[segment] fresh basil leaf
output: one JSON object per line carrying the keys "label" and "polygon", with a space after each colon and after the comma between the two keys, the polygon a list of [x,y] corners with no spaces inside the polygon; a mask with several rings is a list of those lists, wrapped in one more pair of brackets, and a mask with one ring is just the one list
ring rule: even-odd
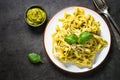
{"label": "fresh basil leaf", "polygon": [[71,34],[67,36],[63,39],[67,42],[67,43],[71,45],[72,44],[76,43],[78,39],[77,35],[75,34]]}
{"label": "fresh basil leaf", "polygon": [[39,55],[36,53],[33,52],[28,54],[28,59],[29,59],[31,63],[39,63],[39,62],[43,63],[42,59],[41,59],[40,55]]}
{"label": "fresh basil leaf", "polygon": [[82,32],[79,36],[78,38],[78,42],[79,44],[83,44],[87,41],[93,37],[93,34],[92,34],[88,32]]}

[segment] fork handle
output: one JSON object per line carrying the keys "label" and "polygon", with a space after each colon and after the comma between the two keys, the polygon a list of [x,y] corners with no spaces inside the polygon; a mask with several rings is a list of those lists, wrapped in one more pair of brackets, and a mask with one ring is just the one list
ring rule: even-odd
{"label": "fork handle", "polygon": [[[110,15],[109,13],[105,14],[104,14],[110,23],[112,29],[115,36],[118,47],[119,51],[120,49],[120,29],[119,28],[113,19]],[[116,34],[116,32],[117,32],[117,33]]]}
{"label": "fork handle", "polygon": [[116,30],[120,37],[120,27],[118,27],[118,26],[109,13],[108,13],[104,15],[108,18],[109,18],[109,20],[112,24]]}

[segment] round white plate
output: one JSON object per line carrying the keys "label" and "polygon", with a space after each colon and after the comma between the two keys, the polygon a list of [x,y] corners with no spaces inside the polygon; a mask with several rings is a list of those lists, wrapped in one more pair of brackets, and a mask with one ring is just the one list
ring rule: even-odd
{"label": "round white plate", "polygon": [[102,63],[107,56],[108,53],[110,48],[111,42],[111,37],[110,32],[108,26],[104,20],[99,14],[92,10],[84,7],[80,7],[80,8],[84,8],[86,14],[92,14],[90,15],[94,16],[95,20],[100,22],[100,27],[101,31],[100,35],[103,39],[107,40],[108,43],[106,47],[99,52],[99,55],[98,53],[95,61],[92,67],[93,68],[82,68],[75,66],[77,65],[70,64],[66,64],[62,63],[53,56],[52,51],[52,39],[51,35],[55,32],[55,28],[57,24],[60,24],[59,20],[58,22],[58,18],[59,18],[63,17],[64,13],[65,12],[69,13],[73,13],[74,9],[79,6],[72,6],[74,7],[69,7],[64,9],[60,11],[54,16],[53,17],[49,22],[47,26],[46,27],[44,34],[44,46],[47,54],[51,61],[58,67],[63,70],[68,71],[66,72],[79,73],[86,72],[91,70],[95,68]]}

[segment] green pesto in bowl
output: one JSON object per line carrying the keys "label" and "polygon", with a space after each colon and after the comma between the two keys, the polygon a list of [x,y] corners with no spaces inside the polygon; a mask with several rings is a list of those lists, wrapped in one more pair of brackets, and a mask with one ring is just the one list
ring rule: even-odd
{"label": "green pesto in bowl", "polygon": [[28,8],[25,14],[25,19],[27,23],[31,26],[36,27],[40,26],[45,22],[46,18],[46,14],[45,10],[38,6],[33,6],[29,8]]}

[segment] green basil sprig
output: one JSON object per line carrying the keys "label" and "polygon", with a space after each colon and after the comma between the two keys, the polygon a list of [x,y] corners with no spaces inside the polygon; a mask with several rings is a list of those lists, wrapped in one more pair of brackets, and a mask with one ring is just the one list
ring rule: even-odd
{"label": "green basil sprig", "polygon": [[42,59],[41,59],[40,55],[39,55],[36,53],[33,52],[28,54],[28,59],[29,59],[31,63],[39,63],[39,62],[43,63]]}
{"label": "green basil sprig", "polygon": [[79,35],[78,42],[79,44],[83,44],[87,41],[93,37],[93,34],[92,34],[88,32],[83,32]]}
{"label": "green basil sprig", "polygon": [[71,45],[72,44],[76,43],[78,39],[77,35],[75,34],[71,34],[67,36],[63,39],[67,42],[67,43]]}
{"label": "green basil sprig", "polygon": [[65,41],[69,44],[72,45],[70,44],[80,43],[78,44],[83,44],[87,41],[93,37],[93,34],[88,32],[82,32],[79,36],[78,38],[76,34],[71,34],[65,37],[64,40]]}

